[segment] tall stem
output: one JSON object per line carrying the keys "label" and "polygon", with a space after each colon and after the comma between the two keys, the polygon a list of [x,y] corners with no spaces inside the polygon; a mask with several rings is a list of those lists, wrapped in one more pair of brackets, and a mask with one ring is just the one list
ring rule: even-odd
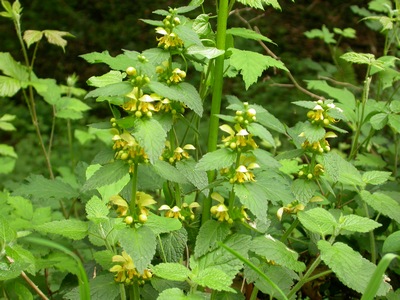
{"label": "tall stem", "polygon": [[[217,150],[219,119],[216,115],[220,113],[223,85],[224,55],[220,56],[215,59],[214,78],[214,83],[212,91],[212,97],[210,121],[209,125],[208,148],[208,153]],[[218,7],[217,28],[216,47],[221,50],[225,50],[226,33],[229,10],[229,0],[220,0]],[[210,210],[212,201],[209,196],[203,203],[203,208],[202,223],[206,222],[210,217]],[[215,179],[216,173],[214,172],[209,172],[208,177],[210,183]]]}
{"label": "tall stem", "polygon": [[131,196],[130,207],[130,211],[132,216],[136,216],[136,199],[137,187],[138,169],[138,164],[139,163],[135,162],[133,168],[133,172],[131,176],[132,183],[131,192]]}

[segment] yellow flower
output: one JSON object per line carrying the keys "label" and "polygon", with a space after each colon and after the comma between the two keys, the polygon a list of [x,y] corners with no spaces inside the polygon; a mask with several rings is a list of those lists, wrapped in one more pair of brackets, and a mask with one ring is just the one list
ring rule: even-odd
{"label": "yellow flower", "polygon": [[171,207],[167,205],[163,205],[158,209],[161,210],[165,210],[165,217],[170,218],[172,218],[184,220],[184,218],[181,214],[181,210],[179,207],[175,206],[171,208]]}
{"label": "yellow flower", "polygon": [[228,208],[223,204],[217,204],[219,205],[212,206],[210,210],[210,211],[220,222],[224,221],[228,221],[230,218],[228,211]]}
{"label": "yellow flower", "polygon": [[174,160],[178,160],[179,161],[183,158],[189,158],[189,153],[185,150],[195,150],[195,148],[194,146],[190,144],[186,144],[186,145],[182,147],[184,148],[178,147],[174,150],[174,154],[173,156]]}
{"label": "yellow flower", "polygon": [[284,207],[279,208],[277,212],[277,216],[279,220],[281,220],[284,212],[285,213],[295,214],[299,211],[300,211],[304,210],[305,206],[304,204],[297,202],[299,201],[295,201],[289,204]]}
{"label": "yellow flower", "polygon": [[229,134],[229,136],[225,137],[222,138],[222,142],[224,142],[225,146],[234,149],[237,147],[241,147],[243,148],[247,146],[248,146],[253,149],[255,149],[258,147],[254,140],[253,140],[252,136],[247,130],[242,128],[237,124],[236,123],[235,130],[230,126],[226,124],[219,126],[221,130]]}
{"label": "yellow flower", "polygon": [[242,183],[250,181],[256,182],[254,173],[249,170],[251,170],[255,168],[259,168],[260,166],[256,163],[250,163],[247,167],[243,165],[240,165],[235,171],[235,175],[233,178],[233,182],[230,183],[237,182]]}
{"label": "yellow flower", "polygon": [[178,68],[175,68],[172,72],[172,74],[169,79],[171,82],[178,83],[182,81],[186,76],[186,72]]}
{"label": "yellow flower", "polygon": [[156,39],[159,43],[158,42],[158,47],[163,47],[164,49],[175,48],[179,48],[183,46],[183,41],[179,38],[177,34],[173,33],[170,29],[161,27],[157,27],[156,29],[156,33],[162,35],[162,37]]}
{"label": "yellow flower", "polygon": [[111,196],[110,199],[111,204],[117,206],[117,207],[116,211],[119,216],[124,216],[126,215],[129,208],[129,206],[126,200],[124,200],[121,196],[117,195],[113,195],[115,196]]}
{"label": "yellow flower", "polygon": [[116,255],[112,257],[112,261],[120,264],[115,265],[108,270],[111,272],[116,273],[114,278],[116,282],[125,283],[129,283],[132,279],[134,276],[138,276],[139,275],[134,265],[132,258],[124,251],[123,250],[122,255]]}

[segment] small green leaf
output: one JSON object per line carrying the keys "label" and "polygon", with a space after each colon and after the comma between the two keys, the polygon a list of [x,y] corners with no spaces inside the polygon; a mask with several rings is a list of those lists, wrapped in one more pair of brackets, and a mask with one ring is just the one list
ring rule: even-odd
{"label": "small green leaf", "polygon": [[392,252],[393,253],[399,253],[400,251],[400,230],[390,234],[384,241],[382,249],[383,252],[386,253]]}
{"label": "small green leaf", "polygon": [[263,4],[264,5],[271,5],[274,9],[281,10],[281,8],[277,0],[237,0],[241,3],[247,6],[264,10]]}
{"label": "small green leaf", "polygon": [[178,230],[182,227],[182,223],[177,219],[173,218],[169,218],[161,217],[157,215],[153,214],[150,214],[147,221],[145,226],[151,229],[155,235],[156,235],[169,232]]}
{"label": "small green leaf", "polygon": [[17,236],[17,235],[14,229],[10,227],[8,220],[7,220],[2,216],[0,216],[0,245],[3,249],[5,245],[6,244],[14,240]]}
{"label": "small green leaf", "polygon": [[226,238],[230,232],[229,225],[225,222],[220,222],[213,220],[208,220],[201,226],[198,234],[196,240],[196,245],[194,251],[196,259],[197,258],[213,250],[218,247],[218,242],[222,242]]}
{"label": "small green leaf", "polygon": [[83,221],[71,219],[66,219],[68,220],[54,221],[50,222],[36,226],[35,229],[40,232],[55,234],[58,234],[71,239],[76,240],[80,240],[86,237],[88,230],[88,224]]}
{"label": "small green leaf", "polygon": [[[110,68],[116,70],[125,71],[127,67],[134,65],[136,63],[131,58],[123,54],[117,55],[119,56],[113,57],[111,56],[108,51],[104,51],[100,53],[98,52],[94,52],[86,54],[80,56],[88,62],[92,64],[97,63],[103,63],[107,64]],[[139,55],[138,51],[135,55]]]}
{"label": "small green leaf", "polygon": [[218,49],[214,47],[209,47],[193,45],[194,46],[190,46],[187,50],[187,54],[192,55],[199,55],[208,59],[212,59],[222,55],[226,52],[225,51]]}
{"label": "small green leaf", "polygon": [[208,185],[208,180],[207,173],[204,171],[196,169],[196,162],[193,160],[181,160],[176,163],[176,167],[179,172],[192,184],[200,191],[206,196],[208,196],[209,190],[207,187]]}
{"label": "small green leaf", "polygon": [[11,157],[16,158],[18,157],[13,147],[4,144],[0,144],[0,155],[7,156]]}
{"label": "small green leaf", "polygon": [[314,181],[301,178],[298,178],[293,181],[291,186],[291,190],[298,201],[306,205],[315,194],[318,189],[318,186]]}
{"label": "small green leaf", "polygon": [[127,228],[119,232],[119,241],[122,247],[127,253],[132,258],[133,262],[139,273],[143,273],[144,269],[148,267],[155,253],[156,247],[156,237],[150,228],[144,226],[137,228]]}
{"label": "small green leaf", "polygon": [[187,183],[186,177],[182,176],[182,175],[178,169],[167,162],[160,160],[156,160],[153,166],[155,172],[163,178],[172,182],[183,183]]}
{"label": "small green leaf", "polygon": [[267,198],[264,191],[264,187],[256,182],[251,182],[249,183],[237,184],[234,186],[234,190],[242,205],[249,209],[257,218],[264,222],[267,220],[268,199]]}
{"label": "small green leaf", "polygon": [[15,215],[20,217],[26,220],[32,220],[34,215],[33,214],[33,206],[31,201],[22,197],[18,196],[9,196],[7,200],[8,204],[12,207],[13,207],[15,211]]}
{"label": "small green leaf", "polygon": [[299,211],[297,215],[302,225],[308,230],[312,232],[315,232],[323,236],[329,235],[334,233],[335,228],[338,224],[333,215],[326,210],[322,208],[317,207],[306,211]]}
{"label": "small green leaf", "polygon": [[128,173],[129,165],[119,160],[114,162],[100,167],[85,183],[82,188],[82,191],[87,191],[91,190],[108,185],[118,181],[122,178]]}
{"label": "small green leaf", "polygon": [[386,113],[378,113],[374,115],[373,115],[370,120],[371,126],[376,130],[381,130],[388,122],[388,114]]}
{"label": "small green leaf", "polygon": [[233,27],[235,28],[230,28],[225,32],[228,34],[248,39],[250,39],[260,41],[258,40],[276,44],[272,41],[272,40],[256,32],[255,31],[240,27]]}
{"label": "small green leaf", "polygon": [[366,202],[369,205],[375,210],[380,213],[389,217],[399,223],[400,223],[400,204],[395,200],[391,197],[383,193],[377,192],[373,194],[363,189],[360,194],[362,200]]}
{"label": "small green leaf", "polygon": [[311,143],[317,142],[323,139],[326,133],[325,129],[322,127],[318,125],[311,124],[310,122],[305,122],[302,129],[303,130],[305,138]]}
{"label": "small green leaf", "polygon": [[96,196],[93,196],[87,203],[85,207],[87,218],[88,219],[95,223],[99,223],[108,219],[107,214],[108,216],[109,210],[105,202]]}
{"label": "small green leaf", "polygon": [[209,152],[202,157],[197,164],[196,167],[197,170],[205,171],[214,170],[218,170],[227,167],[231,166],[234,163],[236,159],[236,153],[226,148],[222,148],[211,152]]}
{"label": "small green leaf", "polygon": [[158,300],[172,300],[170,299],[179,300],[190,300],[184,293],[181,289],[177,288],[170,288],[163,290],[159,295],[157,299]]}
{"label": "small green leaf", "polygon": [[20,90],[21,86],[21,82],[17,79],[11,77],[5,76],[0,76],[0,96],[7,97],[11,97],[13,96]]}
{"label": "small green leaf", "polygon": [[363,53],[350,52],[346,53],[339,57],[351,63],[362,64],[372,65],[375,61],[375,57],[373,54],[367,53]]}
{"label": "small green leaf", "polygon": [[[188,236],[187,231],[182,226],[179,230],[175,230],[167,233],[160,234],[160,238],[158,239],[157,250],[159,256],[163,258],[166,262],[179,262],[182,260],[185,249],[187,246],[187,242]],[[169,217],[164,219],[170,219]]]}
{"label": "small green leaf", "polygon": [[305,270],[306,266],[303,262],[298,261],[299,256],[298,253],[286,247],[286,245],[269,235],[254,238],[251,242],[250,250],[259,255],[269,260],[273,261],[279,265],[286,267],[297,272],[301,272]]}
{"label": "small green leaf", "polygon": [[64,39],[64,37],[74,37],[73,35],[68,32],[63,31],[51,30],[44,30],[43,33],[47,39],[50,44],[53,44],[60,47],[65,51],[65,47],[67,44],[67,40]]}
{"label": "small green leaf", "polygon": [[112,274],[105,274],[103,275],[99,275],[94,278],[90,281],[90,299],[93,300],[101,300],[106,299],[113,300],[117,298],[119,296],[120,290],[119,286],[114,282]]}
{"label": "small green leaf", "polygon": [[197,276],[192,279],[193,281],[202,286],[210,288],[214,290],[220,291],[224,291],[235,292],[235,290],[234,289],[230,287],[232,283],[232,279],[226,274],[221,270],[216,268],[206,268],[208,269],[201,270]]}
{"label": "small green leaf", "polygon": [[390,114],[388,117],[388,122],[390,126],[395,132],[400,133],[400,115],[394,114]]}
{"label": "small green leaf", "polygon": [[191,273],[191,271],[187,268],[181,264],[177,263],[160,263],[153,267],[152,270],[155,275],[169,280],[178,281],[184,281],[188,278]]}
{"label": "small green leaf", "polygon": [[192,28],[190,23],[185,24],[179,25],[174,28],[174,33],[178,35],[179,38],[183,40],[185,47],[188,48],[193,45],[194,45],[202,46],[203,45],[199,37],[195,31]]}
{"label": "small green leaf", "polygon": [[[325,264],[329,266],[341,282],[347,286],[362,294],[364,293],[368,286],[371,274],[373,274],[376,269],[375,265],[363,257],[357,252],[344,243],[338,242],[332,245],[328,242],[321,239],[318,243],[318,247],[321,252],[321,257]],[[390,287],[389,283],[384,282],[382,277],[380,281],[379,289],[376,296],[384,296],[389,291]]]}
{"label": "small green leaf", "polygon": [[255,83],[265,70],[272,67],[288,71],[282,62],[275,59],[269,56],[266,56],[255,52],[230,48],[229,51],[233,53],[230,58],[230,62],[232,66],[239,70],[242,76],[245,83],[246,90],[254,83]]}
{"label": "small green leaf", "polygon": [[275,148],[276,146],[275,141],[271,133],[263,126],[257,123],[252,123],[247,126],[248,131],[255,136],[259,137],[261,139],[266,141],[270,144]]}
{"label": "small green leaf", "polygon": [[324,25],[323,24],[322,29],[313,29],[304,33],[305,36],[310,39],[317,38],[321,39],[327,44],[336,44],[336,40],[334,38],[334,33],[330,32],[328,28]]}
{"label": "small green leaf", "polygon": [[371,219],[351,214],[353,215],[347,215],[339,218],[339,228],[342,230],[352,231],[355,232],[361,232],[365,233],[373,230],[381,226],[383,226]]}
{"label": "small green leaf", "polygon": [[384,183],[388,180],[391,175],[391,172],[379,171],[368,171],[364,173],[363,172],[362,179],[366,184],[379,185]]}
{"label": "small green leaf", "polygon": [[122,82],[111,84],[101,87],[97,88],[94,90],[89,92],[85,97],[85,99],[92,97],[97,98],[95,97],[106,96],[124,96],[130,92],[131,92],[133,87],[132,86],[130,82],[129,82],[123,81],[125,82]]}
{"label": "small green leaf", "polygon": [[87,84],[90,86],[98,87],[103,87],[111,84],[115,84],[120,82],[124,79],[124,75],[120,71],[116,71],[112,70],[111,71],[107,73],[100,76],[94,76],[90,77],[87,81]]}
{"label": "small green leaf", "polygon": [[41,40],[43,36],[43,32],[42,31],[34,30],[26,30],[24,33],[23,38],[28,48],[33,44]]}
{"label": "small green leaf", "polygon": [[97,251],[93,253],[93,256],[96,262],[97,263],[105,269],[110,269],[114,264],[112,261],[112,257],[115,255],[113,251],[109,250],[100,250],[102,251]]}

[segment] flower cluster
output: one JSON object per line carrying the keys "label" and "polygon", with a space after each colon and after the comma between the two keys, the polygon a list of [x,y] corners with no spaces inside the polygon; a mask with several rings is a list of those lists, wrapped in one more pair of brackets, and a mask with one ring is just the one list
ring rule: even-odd
{"label": "flower cluster", "polygon": [[132,258],[124,250],[121,255],[114,255],[112,258],[112,262],[119,263],[110,268],[110,272],[116,273],[114,279],[117,283],[123,283],[127,285],[132,284],[135,280],[140,284],[144,284],[144,281],[152,278],[152,274],[149,269],[145,269],[142,274],[139,273],[134,265]]}
{"label": "flower cluster", "polygon": [[160,157],[160,160],[166,161],[170,163],[170,164],[174,164],[178,161],[180,161],[183,159],[188,159],[190,156],[188,152],[188,150],[194,150],[196,149],[193,145],[189,144],[187,144],[181,147],[179,146],[174,149],[171,149],[171,145],[169,141],[166,141],[166,145],[162,154]]}
{"label": "flower cluster", "polygon": [[184,220],[188,218],[191,220],[195,220],[195,216],[193,210],[195,208],[197,208],[201,206],[196,202],[192,202],[191,204],[183,203],[181,208],[177,206],[173,206],[172,209],[170,206],[166,205],[162,205],[159,209],[161,211],[165,211],[165,217],[179,219],[183,221]]}
{"label": "flower cluster", "polygon": [[171,49],[182,48],[184,44],[182,40],[174,31],[175,27],[181,24],[180,18],[175,15],[175,10],[170,10],[171,15],[167,15],[163,21],[164,27],[158,27],[155,29],[157,34],[161,35],[161,37],[157,38],[158,43],[158,47],[166,49]]}
{"label": "flower cluster", "polygon": [[239,161],[239,166],[236,168],[233,166],[229,168],[224,168],[220,170],[220,174],[228,178],[229,182],[232,184],[236,183],[255,182],[255,176],[252,170],[261,167],[255,162],[255,158],[253,156],[249,156],[241,155]]}
{"label": "flower cluster", "polygon": [[218,202],[219,203],[211,207],[210,211],[213,216],[219,221],[222,222],[226,221],[230,224],[232,224],[234,220],[238,219],[243,222],[249,219],[247,214],[246,212],[246,208],[243,206],[239,208],[235,207],[234,207],[230,212],[228,207],[224,204],[225,200],[221,195],[215,192],[213,192],[211,196],[212,199]]}

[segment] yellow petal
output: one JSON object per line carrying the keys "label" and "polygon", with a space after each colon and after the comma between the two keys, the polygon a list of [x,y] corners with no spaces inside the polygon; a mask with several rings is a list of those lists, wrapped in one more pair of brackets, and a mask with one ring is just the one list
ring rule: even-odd
{"label": "yellow petal", "polygon": [[228,125],[226,124],[224,124],[219,127],[222,131],[223,131],[233,136],[235,133],[235,131]]}

